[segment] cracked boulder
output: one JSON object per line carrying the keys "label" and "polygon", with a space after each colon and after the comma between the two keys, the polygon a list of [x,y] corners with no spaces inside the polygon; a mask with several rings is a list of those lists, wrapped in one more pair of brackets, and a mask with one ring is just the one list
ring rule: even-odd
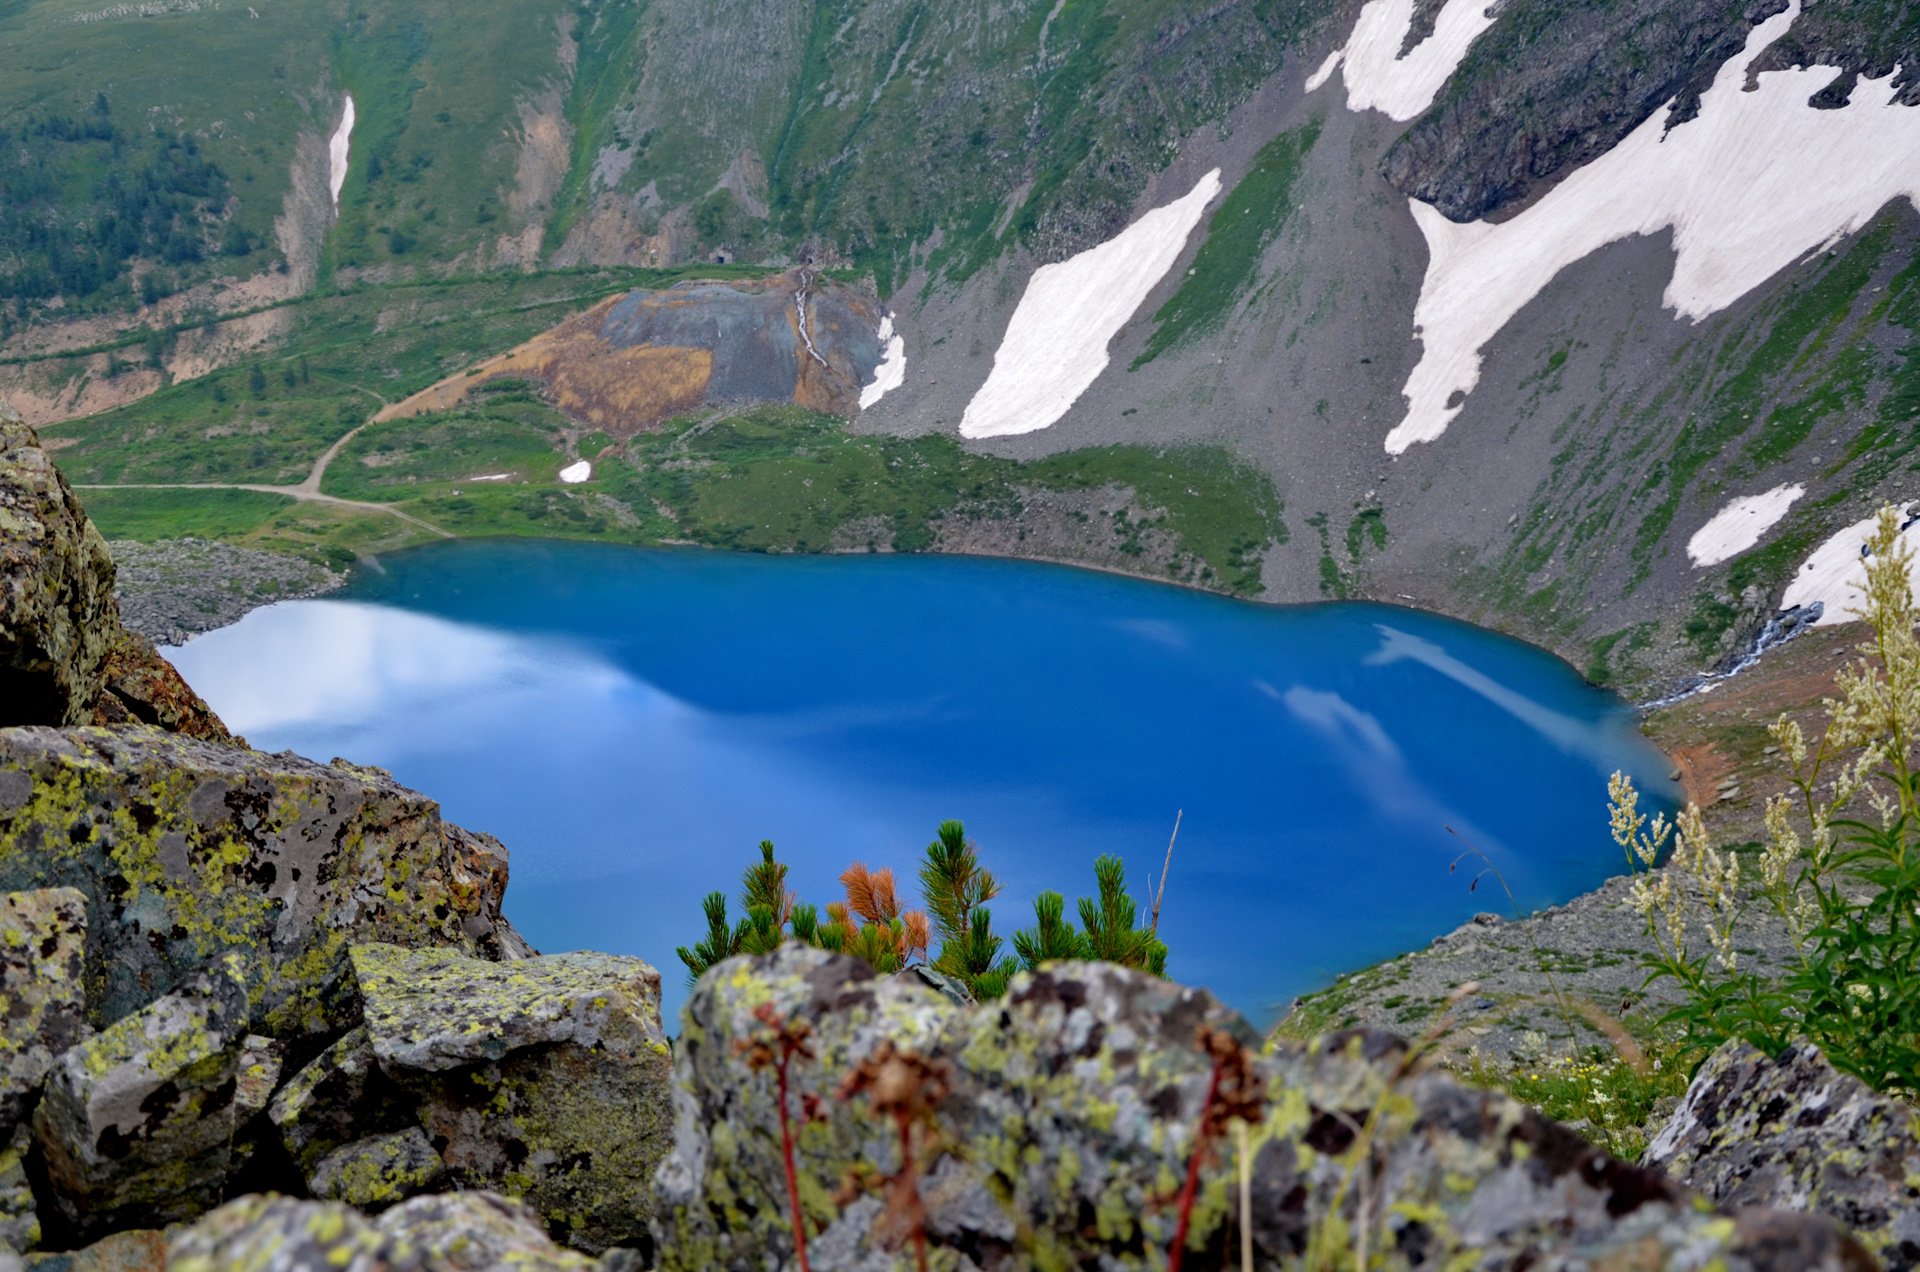
{"label": "cracked boulder", "polygon": [[1815,1045],[1803,1041],[1789,1048],[1776,1062],[1744,1042],[1727,1043],[1712,1055],[1696,1075],[1679,1107],[1647,1149],[1643,1160],[1726,1206],[1772,1206],[1825,1213],[1846,1227],[1892,1272],[1920,1267],[1920,1110],[1833,1068]]}
{"label": "cracked boulder", "polygon": [[[792,945],[771,956],[731,960],[703,976],[687,1004],[675,1057],[675,1149],[656,1177],[661,1267],[743,1269],[786,1264],[795,1253],[782,1159],[774,1029],[807,1027],[788,1068],[798,1184],[814,1267],[889,1266],[908,1228],[883,1184],[899,1168],[898,1128],[864,1096],[842,1099],[843,1081],[888,1046],[912,1056],[922,1110],[915,1114],[925,1234],[945,1266],[988,1269],[1159,1264],[1175,1235],[1176,1207],[1219,1054],[1231,1054],[1247,1074],[1252,1243],[1257,1267],[1298,1266],[1314,1241],[1364,1242],[1387,1266],[1626,1269],[1682,1267],[1774,1272],[1871,1268],[1866,1255],[1826,1219],[1758,1210],[1727,1214],[1668,1178],[1612,1159],[1505,1095],[1469,1088],[1416,1060],[1402,1041],[1383,1034],[1340,1034],[1317,1047],[1260,1054],[1248,1027],[1204,992],[1105,964],[1065,963],[1016,979],[1005,998],[966,1009],[905,978],[878,978],[861,962]],[[1203,1160],[1187,1255],[1198,1266],[1238,1265],[1239,1225],[1232,1136]]]}
{"label": "cracked boulder", "polygon": [[448,951],[357,945],[351,952],[372,1052],[382,1073],[414,1095],[419,1122],[457,1187],[493,1189],[527,1201],[546,1218],[558,1240],[588,1250],[647,1244],[652,1210],[649,1181],[669,1147],[670,1053],[659,1022],[659,973],[641,960],[581,952],[493,964]]}
{"label": "cracked boulder", "polygon": [[499,912],[506,874],[505,851],[494,841],[444,823],[436,802],[398,785],[383,771],[198,741],[144,727],[106,729],[0,728],[0,889],[70,886],[86,894],[90,915],[85,952],[89,1021],[102,1027],[150,1002],[189,972],[226,952],[241,954],[254,997],[256,1031],[284,1038],[332,1032],[350,1023],[350,1005],[338,1002],[347,944],[362,940],[445,946],[490,957],[512,957],[526,948]]}
{"label": "cracked boulder", "polygon": [[495,1195],[472,1192],[417,1198],[372,1219],[347,1205],[267,1195],[248,1196],[231,1202],[171,1235],[166,1266],[174,1272],[229,1272],[233,1269],[331,1269],[344,1272],[481,1272],[506,1267],[528,1272],[589,1272],[597,1266],[593,1259],[554,1245],[534,1212],[525,1205]]}
{"label": "cracked boulder", "polygon": [[248,995],[239,959],[229,958],[192,976],[177,989],[64,1053],[54,1065],[34,1118],[34,1136],[54,1202],[64,1220],[82,1234],[99,1234],[135,1226],[157,1226],[197,1215],[217,1203],[231,1164],[232,1145],[245,1113],[237,1100],[247,1043]]}
{"label": "cracked boulder", "polygon": [[313,1173],[323,1160],[356,1141],[370,1136],[404,1130],[413,1124],[412,1101],[378,1069],[366,1028],[358,1027],[344,1035],[291,1077],[273,1097],[268,1109],[269,1119],[279,1132],[287,1154],[312,1185]]}

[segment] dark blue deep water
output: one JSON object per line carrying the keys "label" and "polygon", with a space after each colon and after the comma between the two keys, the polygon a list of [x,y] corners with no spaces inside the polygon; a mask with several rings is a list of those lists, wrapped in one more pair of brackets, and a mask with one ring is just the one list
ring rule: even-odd
{"label": "dark blue deep water", "polygon": [[662,968],[672,1012],[684,996],[675,947],[700,937],[699,897],[717,887],[732,893],[760,838],[774,839],[804,900],[833,900],[838,872],[856,858],[908,878],[941,819],[961,818],[1005,888],[992,910],[1002,931],[1027,922],[1036,892],[1090,893],[1095,856],[1120,853],[1143,907],[1178,810],[1185,810],[1161,922],[1174,977],[1208,986],[1259,1023],[1336,972],[1422,944],[1479,911],[1508,908],[1497,885],[1448,866],[1469,842],[1497,863],[1523,908],[1553,903],[1594,886],[1622,864],[1606,828],[1605,776],[1624,767],[1650,791],[1667,792],[1665,760],[1637,734],[1632,711],[1544,652],[1459,623],[1376,604],[1263,607],[1091,572],[1010,562],[930,557],[777,558],[575,544],[457,543],[394,556],[340,598],[275,605],[175,651],[186,677],[256,746],[376,764],[441,801],[450,819],[500,836],[513,852],[508,916],[544,951],[585,947],[640,955]]}

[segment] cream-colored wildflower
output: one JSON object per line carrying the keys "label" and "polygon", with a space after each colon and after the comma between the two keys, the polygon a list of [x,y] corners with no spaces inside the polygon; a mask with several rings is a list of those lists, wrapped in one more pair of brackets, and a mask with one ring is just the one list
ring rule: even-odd
{"label": "cream-colored wildflower", "polygon": [[1638,812],[1638,792],[1631,780],[1624,772],[1616,771],[1609,780],[1610,818],[1613,838],[1628,854],[1630,867],[1651,869],[1672,834],[1672,828],[1664,814],[1654,815],[1650,825],[1646,816]]}

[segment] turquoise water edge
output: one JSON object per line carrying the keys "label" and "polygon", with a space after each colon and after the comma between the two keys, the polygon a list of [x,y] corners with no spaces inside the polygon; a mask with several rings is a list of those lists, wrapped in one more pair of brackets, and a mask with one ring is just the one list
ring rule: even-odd
{"label": "turquoise water edge", "polygon": [[1174,978],[1209,987],[1260,1026],[1331,975],[1421,944],[1505,899],[1496,886],[1467,887],[1478,868],[1448,868],[1469,844],[1488,856],[1526,909],[1569,899],[1622,868],[1606,824],[1605,777],[1624,768],[1647,790],[1671,793],[1665,759],[1637,732],[1633,710],[1545,652],[1467,624],[1363,602],[1274,608],[1068,567],[952,557],[766,557],[683,550],[514,541],[452,543],[393,556],[335,598],[274,605],[170,652],[191,683],[255,746],[378,765],[439,800],[452,821],[499,836],[513,853],[507,914],[542,951],[589,948],[643,956],[661,969],[669,1014],[685,997],[676,947],[701,937],[700,896],[716,888],[733,895],[760,839],[773,839],[801,897],[825,906],[849,862],[892,867],[907,883],[939,821],[959,817],[1005,888],[992,913],[1003,935],[1029,922],[1036,893],[1091,894],[1093,858],[1118,853],[1145,908],[1178,811],[1183,815],[1161,922]]}

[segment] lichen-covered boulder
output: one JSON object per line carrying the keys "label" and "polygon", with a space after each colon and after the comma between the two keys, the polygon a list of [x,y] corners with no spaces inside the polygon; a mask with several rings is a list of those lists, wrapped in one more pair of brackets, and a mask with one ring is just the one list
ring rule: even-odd
{"label": "lichen-covered boulder", "polygon": [[87,918],[85,895],[69,887],[0,894],[0,1141],[7,1139],[27,1112],[56,1056],[81,1039],[85,1026],[82,974]]}
{"label": "lichen-covered boulder", "polygon": [[239,959],[231,956],[195,974],[171,993],[65,1052],[55,1063],[34,1118],[34,1135],[54,1200],[64,1219],[83,1233],[103,1233],[134,1226],[154,1226],[197,1215],[217,1203],[231,1164],[231,1147],[243,1113],[235,1100],[249,1016],[245,975]]}
{"label": "lichen-covered boulder", "polygon": [[351,952],[372,1051],[383,1074],[415,1094],[419,1121],[458,1186],[494,1189],[525,1200],[546,1218],[557,1239],[591,1251],[649,1241],[652,1174],[669,1147],[671,1062],[659,1017],[659,973],[641,960],[583,952],[492,964],[449,951],[356,945]]}
{"label": "lichen-covered boulder", "polygon": [[233,1201],[172,1235],[167,1266],[174,1272],[294,1272],[305,1269],[328,1269],[334,1272],[485,1272],[506,1267],[531,1272],[588,1272],[597,1266],[591,1258],[557,1247],[546,1234],[537,1215],[522,1204],[491,1194],[468,1192],[415,1199],[372,1219],[343,1204],[257,1194]]}
{"label": "lichen-covered boulder", "polygon": [[1826,1214],[1845,1226],[1893,1272],[1920,1267],[1920,1109],[1900,1099],[1879,1094],[1858,1079],[1834,1070],[1815,1045],[1801,1041],[1774,1061],[1748,1044],[1732,1041],[1715,1052],[1696,1075],[1679,1107],[1647,1149],[1644,1160],[1726,1206],[1777,1206]]}
{"label": "lichen-covered boulder", "polygon": [[418,1194],[435,1190],[447,1178],[443,1161],[417,1125],[397,1132],[368,1137],[338,1148],[318,1161],[309,1179],[310,1190],[317,1198],[343,1202],[363,1210],[381,1210]]}
{"label": "lichen-covered boulder", "polygon": [[145,637],[122,628],[115,634],[102,669],[102,686],[87,723],[102,725],[148,724],[195,739],[243,745],[173,666]]}
{"label": "lichen-covered boulder", "polygon": [[114,595],[114,568],[107,546],[35,434],[9,405],[0,401],[0,724],[78,724],[90,719],[102,685],[103,667],[121,624]]}
{"label": "lichen-covered boulder", "polygon": [[515,955],[525,948],[498,911],[506,869],[499,844],[446,824],[436,803],[375,770],[198,741],[144,727],[110,729],[0,728],[0,889],[72,886],[89,899],[86,978],[89,1019],[102,1026],[150,1002],[193,968],[229,951],[244,956],[258,1031],[285,1038],[330,1031],[348,1024],[328,994],[344,974],[344,949],[356,939],[445,946],[491,957]]}
{"label": "lichen-covered boulder", "polygon": [[291,1077],[273,1097],[268,1109],[269,1119],[278,1130],[290,1159],[309,1179],[322,1160],[342,1148],[368,1136],[402,1131],[415,1124],[412,1099],[381,1072],[375,1061],[369,1036],[365,1027],[355,1027]]}
{"label": "lichen-covered boulder", "polygon": [[[1315,1242],[1351,1252],[1363,1243],[1383,1267],[1720,1268],[1775,1272],[1871,1267],[1864,1254],[1827,1221],[1761,1211],[1729,1216],[1662,1176],[1613,1160],[1505,1096],[1469,1088],[1419,1064],[1398,1039],[1376,1034],[1342,1036],[1318,1048],[1252,1055],[1248,1027],[1204,992],[1103,964],[1062,964],[1016,980],[1004,999],[966,1009],[909,980],[877,977],[858,961],[791,946],[769,957],[730,960],[705,975],[688,1003],[676,1055],[676,1148],[656,1178],[661,1267],[751,1269],[788,1264],[794,1247],[783,1167],[774,1058],[786,1053],[798,1182],[814,1268],[912,1266],[900,1243],[902,1201],[879,1184],[899,1167],[898,1122],[875,1113],[875,1094],[841,1098],[849,1074],[874,1069],[883,1046],[911,1055],[930,1104],[917,1124],[925,1235],[948,1268],[1160,1266],[1175,1233],[1179,1194],[1216,1071],[1244,1074],[1252,1200],[1250,1225],[1257,1267],[1298,1266]],[[1238,1260],[1239,1221],[1231,1136],[1204,1162],[1188,1240],[1192,1261],[1211,1268]]]}

